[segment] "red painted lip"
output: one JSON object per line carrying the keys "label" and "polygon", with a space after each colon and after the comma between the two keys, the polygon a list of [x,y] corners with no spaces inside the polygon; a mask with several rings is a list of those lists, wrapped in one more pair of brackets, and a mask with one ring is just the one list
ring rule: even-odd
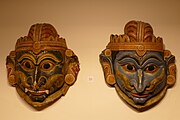
{"label": "red painted lip", "polygon": [[132,96],[140,98],[144,98],[149,96],[149,94],[139,94],[131,92]]}

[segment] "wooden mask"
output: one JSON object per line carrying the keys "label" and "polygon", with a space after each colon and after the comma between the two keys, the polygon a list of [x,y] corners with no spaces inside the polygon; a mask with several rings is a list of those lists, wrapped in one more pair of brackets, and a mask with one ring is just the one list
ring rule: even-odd
{"label": "wooden mask", "polygon": [[45,24],[38,24],[32,25],[27,36],[19,38],[16,43],[15,50],[10,52],[10,53],[7,57],[7,61],[6,63],[8,75],[8,80],[10,84],[15,87],[19,95],[29,104],[38,110],[41,110],[46,107],[58,100],[61,96],[65,95],[71,85],[76,81],[77,75],[79,71],[79,62],[77,57],[72,50],[68,49],[66,45],[65,39],[60,37],[55,29],[52,25],[44,23]]}
{"label": "wooden mask", "polygon": [[164,47],[162,38],[158,37],[156,38],[153,33],[153,30],[150,24],[139,21],[129,21],[125,26],[124,30],[124,34],[120,35],[111,35],[109,44],[107,45],[105,50],[100,54],[100,62],[102,66],[104,74],[105,79],[107,84],[115,88],[119,96],[127,103],[138,111],[143,111],[148,109],[157,104],[164,96],[168,88],[174,86],[176,79],[176,71],[175,58],[169,50],[165,50]]}

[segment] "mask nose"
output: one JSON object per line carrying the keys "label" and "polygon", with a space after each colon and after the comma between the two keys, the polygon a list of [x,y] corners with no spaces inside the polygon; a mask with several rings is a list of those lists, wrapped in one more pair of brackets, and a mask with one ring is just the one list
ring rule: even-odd
{"label": "mask nose", "polygon": [[137,72],[138,79],[137,82],[137,86],[135,87],[137,92],[140,93],[142,93],[144,91],[145,87],[143,85],[143,73],[141,69],[138,69]]}
{"label": "mask nose", "polygon": [[38,67],[36,66],[35,66],[34,79],[34,81],[33,86],[36,91],[39,87],[37,83],[38,79],[37,77],[38,73],[37,75],[38,71]]}

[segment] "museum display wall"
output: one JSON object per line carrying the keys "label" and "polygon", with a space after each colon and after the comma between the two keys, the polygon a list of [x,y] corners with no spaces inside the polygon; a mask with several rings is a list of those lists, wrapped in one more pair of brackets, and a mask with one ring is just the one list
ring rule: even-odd
{"label": "museum display wall", "polygon": [[[179,75],[180,43],[179,39],[180,31],[180,17],[179,13],[180,9],[180,1],[176,0],[153,0],[149,1],[141,0],[134,1],[128,0],[79,0],[75,1],[71,0],[55,0],[49,1],[47,0],[31,1],[26,2],[21,0],[13,1],[8,0],[4,1],[0,1],[0,13],[1,17],[0,22],[0,49],[1,47],[0,56],[0,82],[1,80],[0,89],[1,93],[0,98],[0,110],[1,114],[0,118],[4,120],[18,119],[19,120],[57,120],[61,119],[64,120],[100,120],[123,119],[130,120],[155,120],[159,119],[168,120],[179,120],[180,97],[179,94],[180,89],[179,80]],[[110,34],[123,34],[124,30],[125,24],[132,20],[142,21],[149,23],[153,28],[154,35],[162,37],[165,48],[171,51],[171,52],[176,58],[175,62],[177,67],[176,80],[175,85],[169,88],[163,99],[155,106],[143,112],[138,112],[123,101],[113,87],[108,87],[104,77],[103,69],[100,63],[99,56],[109,41],[110,41]],[[7,75],[6,64],[6,58],[10,51],[15,50],[15,45],[18,39],[27,35],[29,29],[32,25],[39,23],[48,23],[54,26],[60,37],[65,38],[67,47],[73,50],[73,51],[78,57],[80,69],[75,83],[68,90],[67,94],[48,107],[41,110],[36,110],[21,98],[13,87],[9,84]]]}

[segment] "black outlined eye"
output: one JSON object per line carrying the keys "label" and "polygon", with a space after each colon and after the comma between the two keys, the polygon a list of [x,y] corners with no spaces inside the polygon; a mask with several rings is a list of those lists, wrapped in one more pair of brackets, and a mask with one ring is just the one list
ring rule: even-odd
{"label": "black outlined eye", "polygon": [[43,61],[40,65],[41,70],[46,71],[44,72],[49,72],[54,68],[55,64],[55,63],[49,60],[44,60],[46,61]]}
{"label": "black outlined eye", "polygon": [[30,63],[28,62],[26,62],[25,65],[26,68],[30,69],[31,67]]}
{"label": "black outlined eye", "polygon": [[48,69],[52,66],[51,65],[50,63],[46,63],[44,64],[43,65],[43,69]]}
{"label": "black outlined eye", "polygon": [[35,67],[33,63],[29,60],[25,60],[21,63],[21,67],[26,71],[32,71],[34,68]]}
{"label": "black outlined eye", "polygon": [[145,68],[145,72],[149,73],[153,73],[157,71],[158,69],[159,68],[155,65],[154,64],[150,65]]}
{"label": "black outlined eye", "polygon": [[122,66],[125,71],[131,72],[135,72],[136,70],[135,66],[130,64],[126,64]]}

